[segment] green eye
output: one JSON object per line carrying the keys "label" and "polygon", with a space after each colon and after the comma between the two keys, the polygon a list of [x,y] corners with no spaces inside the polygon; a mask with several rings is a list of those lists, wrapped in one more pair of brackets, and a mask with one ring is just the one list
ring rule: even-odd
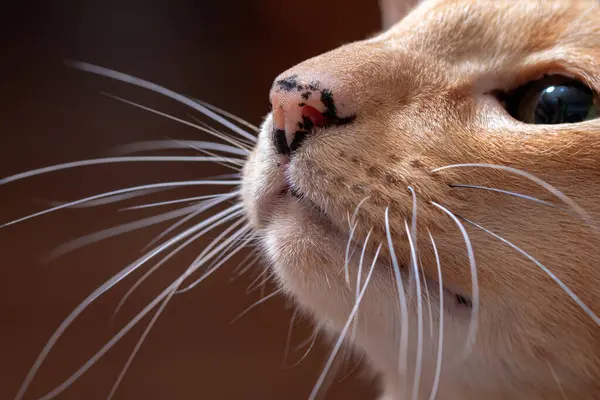
{"label": "green eye", "polygon": [[518,89],[504,98],[506,109],[513,117],[520,121],[531,124],[557,124],[576,123],[597,118],[600,113],[600,103],[598,94],[585,85],[578,81],[560,76],[548,76],[528,84]]}

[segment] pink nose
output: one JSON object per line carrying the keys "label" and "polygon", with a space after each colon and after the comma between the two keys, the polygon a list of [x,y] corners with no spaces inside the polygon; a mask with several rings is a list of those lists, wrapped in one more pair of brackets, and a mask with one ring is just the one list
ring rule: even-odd
{"label": "pink nose", "polygon": [[326,87],[322,82],[316,81],[310,82],[298,79],[296,74],[287,78],[276,81],[271,91],[270,96],[273,112],[273,142],[278,152],[282,155],[287,155],[295,152],[302,144],[307,137],[314,132],[315,128],[321,128],[333,125],[341,125],[352,121],[354,116],[343,118],[339,117],[332,90]]}

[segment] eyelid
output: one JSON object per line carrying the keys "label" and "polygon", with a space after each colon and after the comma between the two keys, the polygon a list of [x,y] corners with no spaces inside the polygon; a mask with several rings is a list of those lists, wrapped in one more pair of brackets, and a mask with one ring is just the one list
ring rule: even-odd
{"label": "eyelid", "polygon": [[512,74],[508,75],[508,70],[506,76],[508,77],[503,82],[510,82],[503,87],[497,89],[507,93],[514,91],[523,86],[548,76],[560,76],[580,82],[595,92],[600,94],[600,87],[585,74],[585,71],[579,71],[563,62],[554,60],[541,63],[539,62],[529,65],[524,65],[511,70]]}

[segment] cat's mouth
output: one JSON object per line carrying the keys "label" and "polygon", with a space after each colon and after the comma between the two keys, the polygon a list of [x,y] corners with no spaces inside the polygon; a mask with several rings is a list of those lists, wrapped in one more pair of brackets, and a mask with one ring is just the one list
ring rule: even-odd
{"label": "cat's mouth", "polygon": [[326,212],[318,205],[312,201],[298,188],[292,185],[287,185],[280,191],[279,195],[281,198],[288,197],[293,200],[308,208],[313,210],[319,214],[323,217],[327,216]]}

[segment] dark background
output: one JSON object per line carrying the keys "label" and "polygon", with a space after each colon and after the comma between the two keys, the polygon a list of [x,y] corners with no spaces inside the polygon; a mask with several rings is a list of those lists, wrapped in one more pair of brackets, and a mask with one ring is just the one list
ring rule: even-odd
{"label": "dark background", "polygon": [[[268,109],[267,93],[274,76],[301,60],[374,33],[380,24],[376,1],[314,0],[295,1],[267,0],[211,1],[101,1],[13,3],[0,11],[0,177],[34,168],[76,160],[109,155],[114,146],[137,141],[170,138],[203,140],[204,134],[100,95],[104,90],[185,118],[189,110],[157,95],[63,66],[63,58],[79,59],[136,75],[212,103],[258,125]],[[292,368],[282,367],[291,309],[281,297],[268,301],[232,325],[231,320],[260,297],[260,292],[245,293],[259,269],[232,282],[233,270],[241,256],[190,293],[175,297],[142,347],[116,395],[116,399],[306,399],[318,376],[330,346],[322,340],[302,363]],[[72,309],[102,282],[140,255],[140,249],[168,224],[164,224],[107,240],[44,264],[44,257],[60,244],[84,234],[150,215],[158,210],[118,212],[122,204],[97,208],[65,210],[0,230],[0,399],[11,399],[46,341]],[[70,200],[123,187],[172,180],[196,179],[224,171],[216,166],[189,164],[131,164],[80,168],[37,177],[0,187],[0,223],[46,208],[49,201]],[[38,398],[65,380],[186,266],[214,234],[179,256],[140,288],[111,325],[110,318],[119,299],[141,274],[130,277],[90,307],[63,336],[42,367],[26,398]],[[105,399],[143,329],[142,323],[58,399]],[[359,368],[341,383],[333,384],[327,399],[372,398],[372,394]],[[310,324],[301,322],[294,329],[287,365],[294,363],[304,354],[294,348],[311,335]],[[168,198],[199,195],[216,189],[193,188],[169,193]],[[131,200],[127,206],[163,198],[156,196]],[[338,381],[354,367],[349,365],[338,376]]]}

